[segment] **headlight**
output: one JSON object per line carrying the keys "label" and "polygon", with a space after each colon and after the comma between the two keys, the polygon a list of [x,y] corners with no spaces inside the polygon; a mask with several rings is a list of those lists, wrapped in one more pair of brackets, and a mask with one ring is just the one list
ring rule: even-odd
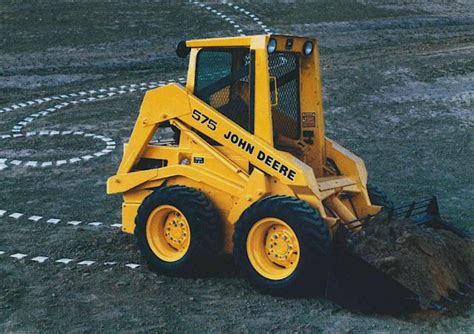
{"label": "headlight", "polygon": [[269,40],[267,48],[268,53],[271,54],[276,50],[277,44],[276,40],[272,38],[272,39]]}
{"label": "headlight", "polygon": [[313,47],[314,47],[312,42],[310,41],[308,41],[304,43],[303,50],[304,55],[307,56],[311,55],[311,54],[313,51]]}

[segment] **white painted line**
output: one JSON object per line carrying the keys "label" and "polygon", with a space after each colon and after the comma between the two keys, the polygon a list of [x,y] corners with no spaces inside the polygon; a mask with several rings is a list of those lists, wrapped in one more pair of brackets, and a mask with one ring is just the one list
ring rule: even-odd
{"label": "white painted line", "polygon": [[25,166],[30,167],[35,167],[39,164],[38,163],[37,161],[29,161],[25,163]]}
{"label": "white painted line", "polygon": [[18,253],[14,253],[16,254],[10,255],[10,257],[18,259],[22,259],[28,256],[27,254]]}
{"label": "white painted line", "polygon": [[71,225],[76,226],[82,223],[81,221],[70,221],[66,223],[69,225]]}
{"label": "white painted line", "polygon": [[4,251],[0,251],[0,255],[3,255],[7,252]]}
{"label": "white painted line", "polygon": [[122,227],[122,224],[116,223],[114,224],[112,224],[111,227],[115,227],[120,228]]}
{"label": "white painted line", "polygon": [[95,261],[84,260],[86,261],[82,261],[77,264],[80,265],[84,265],[89,266],[95,263]]}
{"label": "white painted line", "polygon": [[30,259],[33,261],[37,261],[35,262],[41,263],[45,262],[48,258],[48,257],[41,256],[37,256],[37,257]]}
{"label": "white painted line", "polygon": [[60,219],[52,218],[50,219],[49,219],[45,222],[47,223],[56,225],[57,224],[61,221]]}
{"label": "white painted line", "polygon": [[88,223],[88,225],[97,227],[98,226],[103,225],[103,223],[101,222],[90,222],[92,223]]}
{"label": "white painted line", "polygon": [[3,217],[4,215],[7,211],[5,210],[0,210],[0,217]]}
{"label": "white painted line", "polygon": [[129,263],[130,264],[125,264],[125,266],[131,268],[131,269],[135,269],[141,266],[139,264]]}
{"label": "white painted line", "polygon": [[35,222],[37,222],[43,218],[44,217],[38,216],[37,216],[33,215],[35,216],[31,216],[27,219]]}
{"label": "white painted line", "polygon": [[110,261],[108,262],[104,262],[104,265],[111,266],[111,265],[115,265],[118,263],[114,261]]}
{"label": "white painted line", "polygon": [[13,213],[8,216],[15,219],[18,219],[23,216],[23,213]]}
{"label": "white painted line", "polygon": [[69,263],[75,260],[67,258],[62,258],[60,259],[55,261],[55,262],[60,263],[68,264]]}

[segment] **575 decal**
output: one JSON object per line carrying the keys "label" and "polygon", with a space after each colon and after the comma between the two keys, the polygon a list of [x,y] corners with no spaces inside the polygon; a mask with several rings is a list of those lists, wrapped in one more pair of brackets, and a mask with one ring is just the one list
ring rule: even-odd
{"label": "575 decal", "polygon": [[203,124],[207,124],[207,127],[211,130],[216,130],[217,124],[217,122],[209,118],[209,117],[197,110],[193,110],[192,115],[193,119]]}

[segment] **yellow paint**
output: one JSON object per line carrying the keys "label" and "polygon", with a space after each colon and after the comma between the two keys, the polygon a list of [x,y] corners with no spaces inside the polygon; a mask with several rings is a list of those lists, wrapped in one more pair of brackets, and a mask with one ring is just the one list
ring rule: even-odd
{"label": "yellow paint", "polygon": [[259,220],[255,223],[250,230],[247,239],[246,248],[249,259],[253,267],[259,274],[268,279],[275,280],[285,279],[293,273],[299,264],[300,254],[300,248],[298,239],[295,233],[287,223],[277,218],[270,217]]}
{"label": "yellow paint", "polygon": [[[191,48],[186,88],[174,83],[151,90],[146,93],[129,141],[125,146],[123,158],[116,174],[108,179],[107,188],[109,194],[122,193],[124,197],[123,212],[123,231],[133,233],[137,209],[146,196],[159,186],[178,184],[198,189],[209,198],[217,209],[224,232],[224,250],[231,253],[234,225],[244,211],[255,202],[270,195],[283,195],[296,197],[305,201],[319,212],[333,234],[339,222],[357,219],[379,212],[380,207],[371,205],[367,192],[367,172],[361,159],[325,136],[318,47],[314,39],[303,37],[275,35],[260,35],[240,37],[204,39],[185,42]],[[194,93],[198,55],[201,50],[208,48],[230,48],[243,47],[254,53],[255,61],[252,68],[255,77],[254,94],[254,115],[253,134],[246,130],[197,97]],[[267,45],[270,38],[277,40],[277,51],[285,51],[285,44],[288,38],[293,38],[292,52],[299,56],[299,69],[300,111],[306,119],[299,124],[301,137],[296,140],[306,141],[304,153],[297,158],[290,153],[275,148],[272,116],[287,122],[284,115],[272,115]],[[166,146],[149,143],[157,129],[165,122],[178,128],[180,132],[179,145]],[[137,170],[137,164],[141,158],[162,160],[162,167],[146,170]],[[315,51],[309,56],[303,55],[302,51],[305,41],[313,41]],[[327,165],[330,158],[337,166],[341,174],[336,176]],[[351,201],[340,198],[342,193],[350,197]],[[224,97],[229,98],[231,92],[223,90]],[[312,138],[303,136],[303,132],[312,133]],[[280,95],[277,102],[281,104],[284,97]],[[160,242],[170,242],[163,237]],[[171,260],[171,255],[162,251]]]}
{"label": "yellow paint", "polygon": [[175,207],[168,205],[161,205],[152,211],[148,219],[146,229],[146,235],[149,247],[157,257],[166,262],[175,262],[183,258],[189,249],[191,237],[191,230],[188,221],[182,212]]}

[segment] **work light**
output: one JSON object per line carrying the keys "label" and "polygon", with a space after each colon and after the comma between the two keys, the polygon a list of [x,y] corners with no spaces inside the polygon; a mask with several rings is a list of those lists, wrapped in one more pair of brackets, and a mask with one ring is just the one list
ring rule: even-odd
{"label": "work light", "polygon": [[303,50],[304,55],[307,56],[311,55],[311,54],[313,51],[313,43],[310,41],[308,41],[304,43]]}
{"label": "work light", "polygon": [[276,40],[272,38],[272,39],[269,40],[267,48],[268,53],[271,54],[276,50],[277,44]]}

